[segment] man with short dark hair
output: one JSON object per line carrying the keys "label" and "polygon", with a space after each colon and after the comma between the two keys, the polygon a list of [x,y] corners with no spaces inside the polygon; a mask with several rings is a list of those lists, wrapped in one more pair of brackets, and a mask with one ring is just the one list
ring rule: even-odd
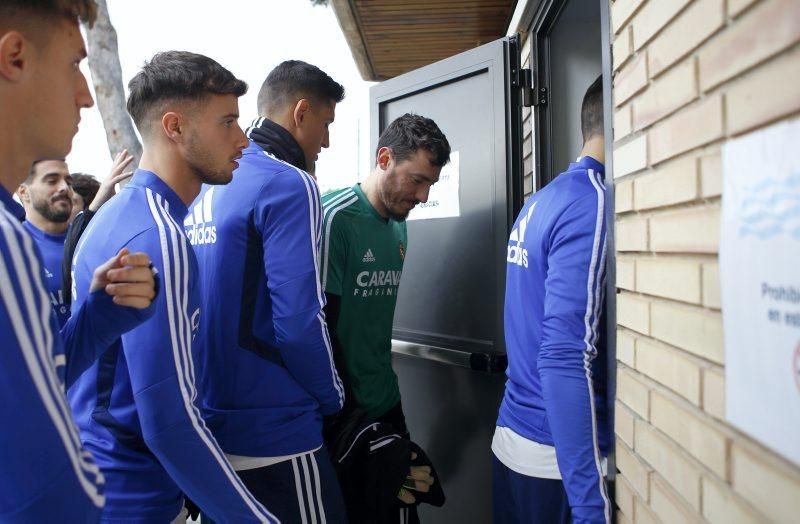
{"label": "man with short dark hair", "polygon": [[260,116],[247,133],[250,141],[231,184],[224,187],[205,186],[184,226],[195,249],[203,281],[217,284],[203,289],[202,307],[207,320],[200,325],[198,350],[201,399],[208,423],[237,472],[258,499],[284,522],[342,522],[344,518],[340,489],[321,438],[322,417],[337,413],[345,400],[341,382],[334,366],[323,309],[324,297],[319,282],[319,244],[322,231],[320,195],[315,181],[306,171],[314,164],[321,149],[329,145],[328,129],[335,116],[335,105],[344,98],[344,88],[315,66],[299,61],[287,61],[277,66],[267,77],[258,96]]}
{"label": "man with short dark hair", "polygon": [[[163,280],[154,317],[121,337],[76,383],[70,391],[70,398],[85,445],[94,453],[106,479],[107,503],[102,517],[109,521],[185,522],[184,493],[213,518],[227,522],[277,522],[274,518],[245,488],[204,423],[197,405],[192,346],[201,323],[210,322],[200,313],[200,281],[195,258],[181,225],[202,184],[228,184],[247,141],[238,124],[238,100],[248,86],[212,59],[192,53],[172,51],[156,54],[129,83],[128,109],[145,145],[139,168],[124,190],[99,210],[79,242],[73,266],[75,288],[84,289],[90,267],[125,244],[152,252],[153,264]],[[72,307],[79,307],[86,297],[77,292]]]}
{"label": "man with short dark hair", "polygon": [[81,173],[71,173],[72,180],[73,198],[73,209],[72,220],[80,212],[86,209],[92,201],[97,193],[101,183],[92,175]]}
{"label": "man with short dark hair", "polygon": [[263,143],[268,152],[306,172],[312,172],[320,150],[329,147],[329,127],[334,121],[336,104],[342,101],[345,95],[344,88],[317,67],[301,61],[291,60],[279,64],[266,78],[258,94],[257,107],[260,117],[249,131],[252,140]]}
{"label": "man with short dark hair", "polygon": [[[406,114],[391,122],[379,138],[374,169],[364,182],[349,188],[329,193],[323,198],[324,216],[322,260],[322,281],[327,300],[326,315],[340,370],[350,393],[339,427],[359,408],[370,420],[389,424],[406,439],[408,435],[397,378],[391,366],[391,335],[396,302],[408,241],[405,221],[410,211],[419,203],[427,201],[431,186],[437,182],[442,168],[449,161],[450,147],[446,138],[433,120],[418,115]],[[414,504],[414,491],[426,491],[433,480],[425,466],[410,466],[411,456],[404,456],[405,464],[395,490],[402,502]],[[343,485],[351,520],[360,522],[358,491]],[[392,522],[397,520],[399,501],[394,499],[395,506],[381,508],[381,514],[366,518],[382,523],[389,514]],[[399,520],[408,521],[408,508],[402,507]],[[402,490],[406,471],[413,481],[404,485],[411,491]]]}
{"label": "man with short dark hair", "polygon": [[10,195],[25,180],[35,160],[64,158],[70,150],[82,109],[94,105],[87,84],[78,66],[86,53],[77,20],[92,24],[96,6],[92,0],[4,0],[0,4],[0,157],[3,163],[0,174],[0,386],[0,522],[95,522],[104,503],[104,480],[91,455],[81,446],[64,391],[114,339],[151,315],[155,286],[148,255],[121,249],[92,267],[81,291],[89,296],[77,309],[59,332],[44,285],[45,276],[41,255],[18,219],[19,206]]}
{"label": "man with short dark hair", "polygon": [[128,152],[126,148],[115,155],[109,174],[100,182],[93,175],[81,173],[71,173],[73,196],[73,210],[70,222],[71,224],[78,214],[88,210],[92,215],[115,194],[116,185],[127,180],[133,175],[133,171],[125,169],[133,162],[134,158]]}
{"label": "man with short dark hair", "polygon": [[[400,403],[400,393],[396,376],[391,367],[391,333],[398,288],[408,242],[405,218],[419,202],[426,202],[431,186],[437,182],[441,169],[449,160],[450,148],[446,138],[433,120],[416,115],[406,114],[393,121],[380,136],[376,153],[375,168],[363,183],[326,194],[323,199],[324,215],[324,231],[322,255],[322,282],[327,298],[328,317],[339,321],[329,323],[329,330],[343,350],[349,382],[356,396],[347,403],[357,405],[373,419],[384,417],[391,412],[398,429],[405,431],[405,422]],[[393,278],[375,280],[380,273]]]}
{"label": "man with short dark hair", "polygon": [[16,190],[26,212],[26,220],[22,223],[34,240],[42,253],[47,286],[52,306],[57,318],[59,327],[65,324],[70,315],[69,303],[66,297],[70,290],[62,287],[62,263],[66,233],[72,211],[72,203],[71,176],[64,160],[38,160],[32,165],[30,174],[24,183]]}
{"label": "man with short dark hair", "polygon": [[583,100],[581,115],[584,144],[579,158],[552,182],[532,195],[523,207],[513,227],[508,243],[505,307],[505,337],[508,357],[507,382],[492,444],[494,520],[497,524],[523,522],[582,523],[611,522],[611,506],[604,479],[610,432],[605,399],[606,354],[597,332],[602,324],[606,246],[604,164],[603,92],[601,75],[588,89]]}

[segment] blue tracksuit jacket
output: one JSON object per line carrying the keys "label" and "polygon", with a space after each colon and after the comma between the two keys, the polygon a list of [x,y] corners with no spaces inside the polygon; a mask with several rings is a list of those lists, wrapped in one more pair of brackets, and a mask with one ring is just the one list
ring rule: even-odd
{"label": "blue tracksuit jacket", "polygon": [[[156,311],[152,318],[122,336],[70,389],[69,397],[85,446],[92,451],[106,478],[106,505],[102,520],[114,522],[170,522],[182,510],[184,492],[214,520],[220,522],[274,522],[273,518],[252,496],[240,481],[205,425],[195,401],[197,395],[192,358],[193,344],[201,320],[199,280],[195,258],[181,225],[188,210],[177,194],[152,172],[137,170],[129,184],[98,212],[81,238],[73,262],[75,288],[81,290],[91,275],[91,269],[126,246],[133,252],[142,251],[149,255],[161,279],[161,289],[154,303]],[[87,298],[78,293],[73,298],[73,308],[80,307]]]}
{"label": "blue tracksuit jacket", "polygon": [[606,232],[604,213],[605,197],[603,165],[589,157],[583,157],[527,201],[515,223],[508,243],[505,307],[505,335],[508,357],[507,382],[497,424],[535,442],[555,447],[557,460],[575,523],[610,521],[610,505],[601,470],[601,455],[606,455],[609,442],[609,430],[605,406],[605,356],[598,343],[605,274]]}
{"label": "blue tracksuit jacket", "polygon": [[44,283],[46,275],[40,251],[14,213],[19,207],[4,188],[0,186],[0,348],[0,500],[0,523],[37,523],[57,520],[67,522],[96,522],[104,503],[104,479],[90,453],[82,446],[64,391],[120,334],[153,314],[154,308],[139,310],[115,306],[110,296],[102,289],[89,295],[66,322],[60,332]]}
{"label": "blue tracksuit jacket", "polygon": [[316,183],[307,173],[271,156],[251,140],[229,185],[204,187],[184,225],[194,247],[203,281],[215,284],[203,289],[202,306],[206,320],[199,330],[200,392],[208,423],[226,453],[252,457],[275,457],[310,451],[322,445],[321,416],[336,413],[343,405],[343,388],[333,364],[331,347],[323,312],[324,298],[319,279],[319,249],[321,237],[321,203]]}
{"label": "blue tracksuit jacket", "polygon": [[66,233],[59,235],[49,234],[39,229],[27,220],[23,225],[35,241],[41,252],[45,269],[46,281],[46,286],[50,296],[51,302],[57,318],[59,326],[63,326],[70,315],[70,308],[65,299],[66,293],[71,292],[62,288],[62,263],[64,255],[64,244],[66,237]]}

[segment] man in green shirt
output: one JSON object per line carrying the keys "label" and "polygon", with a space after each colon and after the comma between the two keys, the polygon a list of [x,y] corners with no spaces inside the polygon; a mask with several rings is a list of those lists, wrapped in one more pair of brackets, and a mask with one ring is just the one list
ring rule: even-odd
{"label": "man in green shirt", "polygon": [[[406,114],[393,121],[379,138],[375,168],[365,181],[350,188],[332,192],[323,197],[324,212],[322,260],[322,283],[332,307],[338,302],[338,318],[336,324],[328,323],[342,352],[345,373],[358,406],[371,418],[378,420],[394,409],[402,416],[397,378],[391,366],[391,334],[395,305],[408,241],[405,220],[413,207],[427,200],[430,188],[438,179],[442,166],[449,161],[450,148],[446,138],[432,120],[416,115]],[[398,429],[405,429],[403,422]]]}
{"label": "man in green shirt", "polygon": [[388,217],[384,218],[370,202],[361,185],[357,184],[351,188],[339,190],[322,198],[325,211],[322,278],[326,294],[335,296],[340,305],[337,326],[331,328],[343,352],[345,371],[357,405],[371,418],[378,419],[401,401],[397,379],[392,369],[390,352],[392,323],[407,241],[406,224]]}
{"label": "man in green shirt", "polygon": [[433,120],[417,115],[405,114],[392,122],[379,137],[374,169],[364,182],[323,196],[322,284],[327,298],[326,315],[339,371],[349,390],[344,413],[358,406],[373,421],[390,423],[403,434],[408,435],[401,403],[397,378],[391,366],[391,334],[398,289],[408,242],[405,218],[418,203],[427,201],[431,186],[438,181],[441,169],[449,161],[450,147],[448,141]]}

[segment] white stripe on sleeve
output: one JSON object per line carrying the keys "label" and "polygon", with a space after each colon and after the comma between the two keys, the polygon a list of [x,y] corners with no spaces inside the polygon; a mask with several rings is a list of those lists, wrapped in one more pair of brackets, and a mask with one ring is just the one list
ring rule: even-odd
{"label": "white stripe on sleeve", "polygon": [[315,281],[317,297],[320,308],[320,312],[317,316],[323,338],[328,356],[331,373],[335,388],[338,394],[340,406],[344,404],[344,388],[335,366],[333,358],[332,346],[328,334],[322,309],[325,303],[324,299],[323,290],[321,286],[319,260],[319,244],[321,221],[321,216],[316,212],[317,206],[321,205],[319,196],[316,190],[316,183],[311,177],[301,170],[295,168],[295,171],[299,174],[305,185],[309,201],[310,217],[310,231],[312,246],[311,246],[313,257],[315,272]]}
{"label": "white stripe on sleeve", "polygon": [[[103,507],[105,499],[98,486],[103,484],[103,477],[98,468],[91,460],[91,456],[82,450],[62,387],[56,375],[52,357],[52,332],[48,338],[43,331],[50,330],[50,317],[42,318],[42,308],[37,309],[34,305],[34,297],[38,296],[39,300],[50,306],[39,276],[40,268],[29,236],[17,226],[13,218],[4,209],[0,215],[0,224],[8,251],[14,267],[12,274],[7,267],[2,253],[0,253],[0,297],[7,311],[26,366],[44,407],[60,438],[81,487],[96,507]],[[23,251],[35,263],[27,266],[22,261]],[[24,304],[18,303],[14,281],[23,296]],[[32,341],[26,325],[26,318],[36,340]]]}
{"label": "white stripe on sleeve", "polygon": [[210,433],[192,400],[195,394],[193,381],[189,380],[192,375],[190,348],[191,340],[191,328],[186,310],[188,302],[188,255],[180,259],[178,253],[179,245],[183,242],[183,254],[187,254],[185,231],[170,218],[165,205],[157,201],[151,189],[146,188],[146,194],[150,210],[159,232],[163,265],[163,289],[167,302],[167,310],[173,359],[186,412],[190,421],[201,441],[205,444],[213,458],[235,490],[240,496],[250,510],[264,522],[277,521],[274,516],[252,497],[232,468]]}
{"label": "white stripe on sleeve", "polygon": [[595,272],[604,268],[598,268],[598,254],[601,249],[605,254],[605,243],[602,229],[604,217],[604,204],[605,196],[603,188],[599,186],[593,175],[593,170],[588,170],[588,177],[597,194],[597,210],[591,260],[588,268],[586,313],[584,318],[585,330],[584,342],[586,347],[584,354],[584,367],[589,395],[593,447],[595,463],[600,493],[604,503],[604,513],[606,522],[611,523],[611,509],[603,476],[598,442],[596,414],[594,407],[595,402],[591,374],[591,362],[596,354],[596,349],[592,343],[596,338],[593,327],[595,323],[590,323],[590,318],[594,313],[600,301],[600,297],[595,297]]}
{"label": "white stripe on sleeve", "polygon": [[325,211],[324,225],[325,229],[325,239],[323,243],[323,258],[322,285],[323,291],[327,286],[327,279],[329,263],[330,240],[331,234],[332,224],[336,214],[341,210],[358,201],[358,197],[351,189],[348,193],[352,196],[345,200],[339,200],[337,196],[336,203],[329,204],[329,206]]}
{"label": "white stripe on sleeve", "polygon": [[309,222],[311,246],[315,271],[316,296],[320,307],[320,312],[317,316],[329,360],[329,365],[334,386],[338,394],[340,408],[344,403],[344,388],[335,366],[333,359],[332,347],[329,338],[322,310],[325,304],[323,291],[321,287],[319,260],[319,245],[321,237],[321,217],[318,210],[321,203],[316,183],[313,178],[302,170],[264,151],[264,155],[294,170],[301,178],[304,183],[309,201]]}

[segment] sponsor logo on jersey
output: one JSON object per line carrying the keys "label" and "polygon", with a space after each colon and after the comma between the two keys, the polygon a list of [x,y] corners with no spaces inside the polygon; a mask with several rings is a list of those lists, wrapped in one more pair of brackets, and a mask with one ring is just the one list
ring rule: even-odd
{"label": "sponsor logo on jersey", "polygon": [[[53,307],[57,314],[64,316],[68,314],[68,309],[65,303],[64,291],[61,289],[56,290],[52,290],[48,293]],[[55,278],[55,275],[45,267],[44,268],[46,278],[50,279]],[[74,278],[73,280],[73,287],[74,285]]]}
{"label": "sponsor logo on jersey", "polygon": [[362,262],[368,263],[375,262],[375,258],[370,248],[368,248],[362,259]]}
{"label": "sponsor logo on jersey", "polygon": [[212,244],[216,243],[216,227],[213,223],[212,210],[212,201],[214,188],[212,186],[203,196],[201,200],[196,203],[189,214],[183,222],[191,245],[197,245]]}
{"label": "sponsor logo on jersey", "polygon": [[50,297],[52,306],[63,314],[66,313],[66,309],[63,290],[59,289],[59,290],[49,292]]}
{"label": "sponsor logo on jersey", "polygon": [[507,262],[512,263],[527,268],[528,266],[528,251],[523,246],[527,227],[538,201],[533,203],[524,217],[519,222],[518,226],[512,230],[509,239],[509,244],[507,250]]}
{"label": "sponsor logo on jersey", "polygon": [[353,296],[367,297],[370,296],[393,296],[397,294],[397,290],[401,278],[402,270],[391,271],[378,270],[376,271],[361,271],[356,277],[356,286],[354,290]]}

